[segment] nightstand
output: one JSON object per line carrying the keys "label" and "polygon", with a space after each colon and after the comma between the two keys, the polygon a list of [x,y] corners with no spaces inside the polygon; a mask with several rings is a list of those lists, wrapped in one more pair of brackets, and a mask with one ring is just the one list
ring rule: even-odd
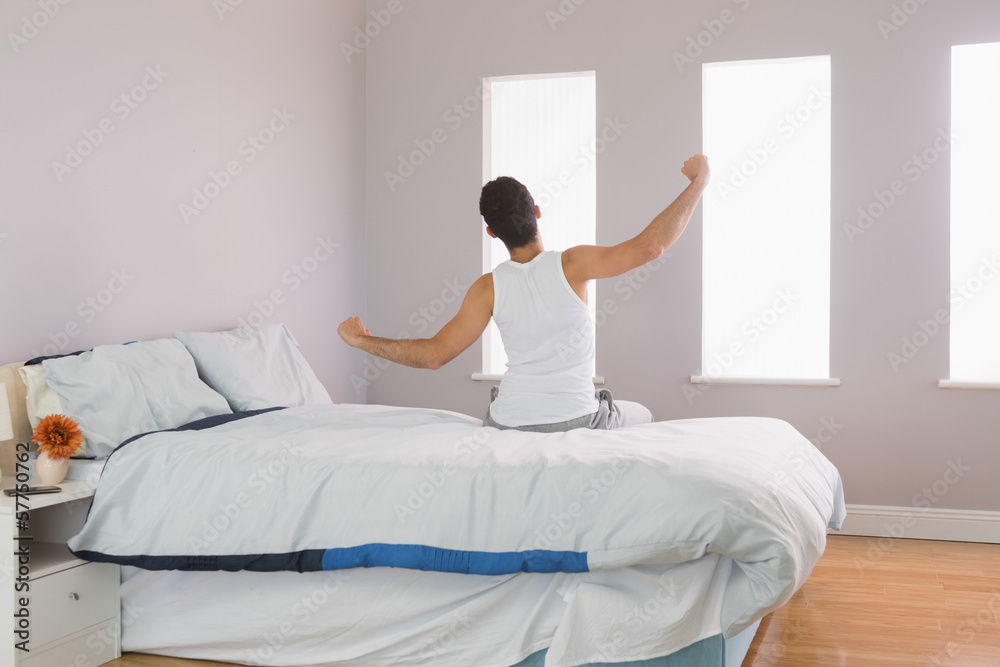
{"label": "nightstand", "polygon": [[[19,527],[16,498],[0,495],[0,620],[0,667],[94,667],[120,657],[120,575],[118,565],[92,563],[75,558],[66,547],[66,541],[82,527],[94,492],[93,484],[85,481],[64,481],[61,493],[26,496],[20,501],[28,506],[27,530]],[[0,485],[5,489],[15,486],[15,478],[4,476]],[[19,555],[26,547],[28,557],[25,565]],[[24,640],[28,652],[16,648]]]}

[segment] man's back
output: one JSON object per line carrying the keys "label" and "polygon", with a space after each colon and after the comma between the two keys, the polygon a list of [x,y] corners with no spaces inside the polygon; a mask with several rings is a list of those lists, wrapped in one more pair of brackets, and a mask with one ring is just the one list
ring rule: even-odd
{"label": "man's back", "polygon": [[490,408],[491,417],[497,422],[509,426],[563,422],[593,413],[599,408],[593,385],[594,342],[592,321],[588,307],[571,287],[563,274],[561,252],[545,250],[524,264],[512,260],[498,265],[493,272],[494,299],[493,318],[500,332],[509,362],[497,396]]}

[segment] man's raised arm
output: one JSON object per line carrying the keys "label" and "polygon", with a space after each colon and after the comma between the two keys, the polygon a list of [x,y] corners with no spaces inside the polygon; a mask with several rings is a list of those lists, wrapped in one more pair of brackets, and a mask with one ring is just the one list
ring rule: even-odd
{"label": "man's raised arm", "polygon": [[345,342],[354,347],[396,363],[412,367],[436,370],[453,359],[470,346],[481,336],[490,320],[494,300],[492,274],[486,274],[475,281],[469,289],[457,314],[431,339],[391,339],[372,336],[359,317],[348,318],[338,326],[338,332]]}
{"label": "man's raised arm", "polygon": [[681,171],[690,181],[689,186],[664,210],[654,218],[646,228],[635,237],[617,245],[608,247],[588,245],[575,246],[564,251],[562,259],[564,273],[572,286],[594,279],[608,278],[620,275],[656,259],[678,239],[686,227],[709,181],[710,172],[706,156],[698,154],[685,161]]}

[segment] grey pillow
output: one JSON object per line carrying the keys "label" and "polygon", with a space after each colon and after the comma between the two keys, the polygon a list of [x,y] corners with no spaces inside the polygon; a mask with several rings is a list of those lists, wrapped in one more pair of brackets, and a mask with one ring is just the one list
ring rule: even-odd
{"label": "grey pillow", "polygon": [[214,389],[225,397],[234,411],[245,411],[279,406],[290,407],[332,405],[332,400],[299,350],[297,342],[284,324],[270,324],[257,327],[245,327],[216,333],[180,332],[172,334],[185,345],[194,358],[201,377]]}
{"label": "grey pillow", "polygon": [[47,384],[59,395],[64,414],[77,421],[83,433],[88,456],[106,457],[123,441],[140,433],[177,427],[202,418],[232,412],[225,398],[213,390],[200,379],[193,359],[181,343],[171,338],[120,345],[100,346],[82,354],[43,361]]}

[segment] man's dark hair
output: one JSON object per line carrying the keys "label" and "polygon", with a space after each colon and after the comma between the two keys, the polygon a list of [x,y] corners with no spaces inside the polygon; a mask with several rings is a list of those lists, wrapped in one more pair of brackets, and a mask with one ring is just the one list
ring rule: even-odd
{"label": "man's dark hair", "polygon": [[505,245],[510,250],[528,245],[536,238],[538,231],[534,201],[526,187],[514,178],[505,175],[487,183],[482,189],[479,206],[481,214],[490,229]]}

